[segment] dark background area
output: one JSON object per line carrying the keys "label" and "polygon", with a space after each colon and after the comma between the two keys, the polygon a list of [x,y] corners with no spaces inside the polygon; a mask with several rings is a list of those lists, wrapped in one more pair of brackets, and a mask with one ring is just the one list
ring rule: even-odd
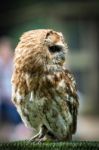
{"label": "dark background area", "polygon": [[94,1],[92,0],[49,0],[51,1],[45,0],[24,0],[18,1],[20,0],[15,1],[11,0],[0,0],[0,21],[1,19],[0,28],[0,35],[9,34],[9,31],[16,26],[20,25],[30,20],[35,19],[35,17],[44,17],[57,16],[58,18],[69,19],[80,19],[93,20],[97,20],[98,22],[99,12],[99,2],[95,0]]}
{"label": "dark background area", "polygon": [[[68,66],[74,74],[77,81],[78,91],[80,99],[80,105],[78,123],[78,131],[76,136],[77,140],[81,140],[85,139],[90,140],[99,140],[99,83],[99,77],[98,79],[99,73],[99,16],[99,0],[49,0],[51,1],[45,0],[14,0],[16,1],[8,0],[0,0],[0,39],[7,37],[10,41],[13,46],[13,51],[17,44],[22,33],[30,30],[42,28],[51,28],[57,31],[61,31],[65,37],[67,44],[68,42],[69,51],[67,59]],[[7,136],[4,131],[6,131],[10,125],[6,124],[4,129],[1,128],[3,137],[8,136],[7,139],[11,140],[22,139],[26,137],[30,137],[30,130],[28,131],[21,123],[21,126],[13,126],[13,135],[11,131]],[[23,136],[19,134],[21,130],[26,132],[26,135],[23,134]],[[11,139],[8,138],[11,137]],[[2,125],[2,120],[1,123]],[[12,124],[11,127],[12,129]]]}

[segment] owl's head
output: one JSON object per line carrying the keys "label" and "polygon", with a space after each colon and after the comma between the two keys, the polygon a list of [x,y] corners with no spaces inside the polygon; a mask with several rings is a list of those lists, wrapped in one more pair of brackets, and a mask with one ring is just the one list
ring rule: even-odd
{"label": "owl's head", "polygon": [[67,51],[67,46],[64,41],[64,39],[62,33],[53,31],[49,31],[51,32],[48,32],[44,41],[45,42],[46,50],[47,50],[49,55],[48,56],[48,63],[51,64],[59,65],[63,65],[63,64],[65,61],[65,55]]}
{"label": "owl's head", "polygon": [[64,40],[62,33],[58,32],[48,29],[43,29],[39,30],[35,30],[29,31],[23,34],[17,47],[16,46],[15,54],[15,58],[14,60],[15,64],[15,68],[17,68],[18,70],[22,69],[20,70],[31,72],[43,71],[44,67],[47,65],[58,65],[62,66],[64,64],[65,60],[65,54],[67,51],[67,46]]}

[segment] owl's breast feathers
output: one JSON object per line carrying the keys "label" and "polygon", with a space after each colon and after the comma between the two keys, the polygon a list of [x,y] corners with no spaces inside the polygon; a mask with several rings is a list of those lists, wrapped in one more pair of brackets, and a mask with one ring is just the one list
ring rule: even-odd
{"label": "owl's breast feathers", "polygon": [[[21,108],[21,105],[25,106],[24,102],[27,101],[26,103],[28,103],[29,99],[26,98],[24,101],[24,97],[28,97],[26,96],[33,91],[34,95],[40,100],[40,99],[45,98],[45,102],[44,107],[46,106],[46,101],[49,106],[49,108],[50,108],[52,101],[53,101],[58,98],[60,99],[59,105],[61,105],[61,109],[66,110],[64,111],[69,111],[72,117],[72,122],[70,126],[70,130],[72,134],[75,133],[76,129],[77,119],[77,112],[79,103],[76,89],[76,84],[74,78],[71,73],[67,70],[62,69],[64,70],[60,71],[54,72],[45,72],[45,73],[41,75],[33,74],[35,75],[19,72],[15,72],[13,75],[12,80],[13,86],[12,99],[16,106],[20,106]],[[63,104],[61,104],[61,99],[62,101]],[[46,108],[43,109],[45,109],[46,112]]]}

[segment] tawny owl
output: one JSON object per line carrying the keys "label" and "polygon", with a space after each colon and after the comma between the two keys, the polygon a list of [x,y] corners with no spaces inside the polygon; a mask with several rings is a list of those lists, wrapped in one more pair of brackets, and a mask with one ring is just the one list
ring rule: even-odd
{"label": "tawny owl", "polygon": [[79,105],[75,81],[73,75],[66,69],[64,64],[66,63],[65,53],[67,52],[67,45],[64,40],[62,33],[53,30],[47,29],[42,29],[38,30],[34,30],[27,32],[23,34],[18,45],[15,50],[14,62],[14,66],[12,78],[12,99],[25,125],[34,129],[39,133],[30,140],[37,141],[43,141],[49,139],[53,141],[64,141],[71,140],[72,136],[76,130],[78,105]]}

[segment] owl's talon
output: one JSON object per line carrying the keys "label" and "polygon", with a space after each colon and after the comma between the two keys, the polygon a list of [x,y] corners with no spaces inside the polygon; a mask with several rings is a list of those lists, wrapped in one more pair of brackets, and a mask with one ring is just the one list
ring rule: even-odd
{"label": "owl's talon", "polygon": [[39,134],[38,134],[34,136],[30,139],[28,140],[31,142],[35,142],[37,138],[38,139],[39,138]]}
{"label": "owl's talon", "polygon": [[38,143],[43,143],[48,141],[48,137],[46,135],[42,138],[38,139]]}
{"label": "owl's talon", "polygon": [[47,128],[43,125],[42,125],[39,133],[37,134],[28,141],[35,142],[37,142],[42,141],[46,134],[47,130]]}
{"label": "owl's talon", "polygon": [[36,138],[34,137],[30,139],[29,142],[40,143],[46,142],[47,140],[47,138],[46,137],[40,138]]}

